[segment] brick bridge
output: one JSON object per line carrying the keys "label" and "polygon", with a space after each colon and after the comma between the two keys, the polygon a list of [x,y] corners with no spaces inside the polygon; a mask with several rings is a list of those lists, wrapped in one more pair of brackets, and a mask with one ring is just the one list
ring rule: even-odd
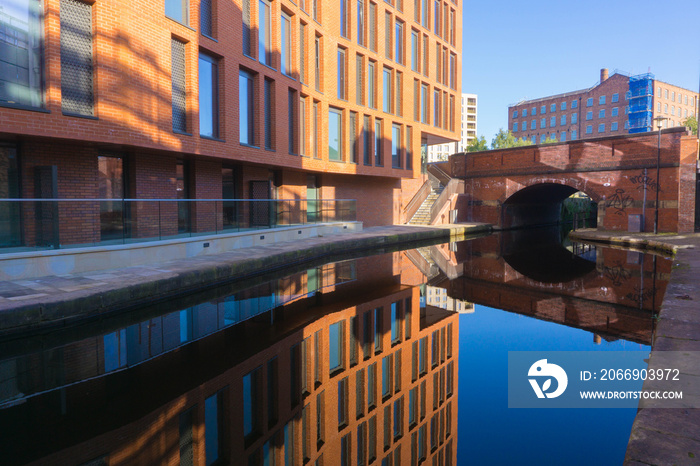
{"label": "brick bridge", "polygon": [[[585,330],[610,340],[619,338],[650,345],[653,331],[653,310],[659,308],[670,277],[672,261],[668,258],[645,256],[637,252],[608,248],[597,248],[595,262],[576,257],[564,248],[547,246],[559,238],[550,238],[540,229],[516,231],[457,243],[457,250],[452,253],[452,262],[459,264],[461,276],[450,280],[445,276],[432,282],[434,286],[445,288],[449,297]],[[539,257],[534,261],[528,255]]]}
{"label": "brick bridge", "polygon": [[659,198],[659,232],[694,232],[697,140],[686,132],[684,128],[671,128],[661,132],[660,145],[660,183],[657,177],[658,132],[584,140],[547,145],[540,145],[473,153],[462,153],[451,156],[448,169],[452,177],[464,180],[466,188],[457,203],[458,219],[488,223],[503,229],[558,222],[562,201],[577,191],[585,193],[598,205],[597,224],[600,229],[629,231],[641,222],[644,231],[653,231],[657,189]]}

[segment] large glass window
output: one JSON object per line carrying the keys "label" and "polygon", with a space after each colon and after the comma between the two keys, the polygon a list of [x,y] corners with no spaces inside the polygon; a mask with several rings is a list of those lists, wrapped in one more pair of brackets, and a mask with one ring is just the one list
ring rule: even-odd
{"label": "large glass window", "polygon": [[165,0],[165,12],[166,16],[174,20],[184,24],[188,24],[189,20],[188,9],[188,0]]}
{"label": "large glass window", "polygon": [[428,97],[427,99],[428,91],[428,86],[424,84],[421,87],[421,94],[420,98],[421,106],[421,115],[420,119],[421,123],[427,123],[428,109]]}
{"label": "large glass window", "polygon": [[243,428],[244,437],[248,438],[258,433],[262,427],[261,416],[261,396],[262,390],[261,367],[258,368],[243,376]]}
{"label": "large glass window", "polygon": [[223,417],[223,409],[221,397],[221,392],[219,392],[205,399],[205,453],[207,466],[213,464],[220,459],[222,450],[221,445],[221,429]]}
{"label": "large glass window", "polygon": [[418,54],[419,44],[418,33],[412,30],[411,35],[411,70],[418,72],[419,62],[419,58]]}
{"label": "large glass window", "polygon": [[240,71],[239,76],[239,115],[240,143],[254,145],[254,124],[253,101],[253,79],[251,75],[244,71]]}
{"label": "large glass window", "polygon": [[281,14],[281,45],[280,60],[281,58],[280,67],[282,72],[289,76],[292,74],[291,45],[291,19],[287,14]]}
{"label": "large glass window", "polygon": [[364,10],[364,0],[357,0],[357,41],[359,45],[365,45],[365,33]]}
{"label": "large glass window", "polygon": [[199,60],[199,113],[200,135],[210,137],[218,138],[218,67],[217,60],[204,54],[200,53]]}
{"label": "large glass window", "polygon": [[[100,202],[100,224],[101,240],[122,239],[123,235],[124,219],[124,206],[125,190],[123,160],[121,157],[109,156],[98,156],[98,197],[101,199],[110,199]],[[0,148],[0,154],[2,154],[2,148]]]}
{"label": "large glass window", "polygon": [[258,58],[260,62],[272,67],[271,29],[270,12],[270,5],[267,1],[259,0],[258,25],[259,31],[258,44]]}
{"label": "large glass window", "polygon": [[404,63],[404,45],[403,32],[404,26],[403,22],[397,20],[395,24],[395,58],[394,56],[396,62],[402,64]]}
{"label": "large glass window", "polygon": [[[375,166],[383,166],[382,141],[382,120],[378,119],[375,119],[375,131],[374,135],[375,139]],[[381,325],[381,315],[380,310],[375,310],[375,349],[381,349],[381,333],[378,332]]]}
{"label": "large glass window", "polygon": [[328,149],[328,154],[329,160],[336,161],[342,160],[342,111],[337,109],[331,108],[329,111],[329,120]]}

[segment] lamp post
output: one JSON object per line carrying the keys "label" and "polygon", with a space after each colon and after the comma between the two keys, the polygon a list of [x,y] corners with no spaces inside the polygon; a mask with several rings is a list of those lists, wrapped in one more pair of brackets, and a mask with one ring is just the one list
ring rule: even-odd
{"label": "lamp post", "polygon": [[655,211],[654,230],[654,234],[658,233],[659,200],[660,180],[660,139],[663,122],[668,120],[668,117],[659,116],[653,119],[655,120],[658,132],[657,154],[656,173],[656,182]]}

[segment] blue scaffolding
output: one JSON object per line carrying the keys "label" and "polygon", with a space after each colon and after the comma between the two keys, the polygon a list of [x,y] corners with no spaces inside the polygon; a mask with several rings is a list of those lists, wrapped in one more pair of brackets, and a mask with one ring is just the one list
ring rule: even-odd
{"label": "blue scaffolding", "polygon": [[629,82],[629,109],[628,114],[629,134],[640,133],[652,131],[653,95],[653,85],[654,75],[651,73],[647,73],[630,77]]}

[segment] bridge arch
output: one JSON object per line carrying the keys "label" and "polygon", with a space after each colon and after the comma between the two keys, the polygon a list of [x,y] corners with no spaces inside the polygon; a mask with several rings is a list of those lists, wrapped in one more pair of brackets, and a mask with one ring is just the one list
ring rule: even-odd
{"label": "bridge arch", "polygon": [[573,194],[580,191],[587,195],[595,204],[603,198],[598,193],[586,186],[578,180],[554,180],[537,180],[529,183],[524,187],[513,193],[502,202],[501,219],[501,225],[504,229],[544,225],[555,224],[560,221],[562,203]]}

